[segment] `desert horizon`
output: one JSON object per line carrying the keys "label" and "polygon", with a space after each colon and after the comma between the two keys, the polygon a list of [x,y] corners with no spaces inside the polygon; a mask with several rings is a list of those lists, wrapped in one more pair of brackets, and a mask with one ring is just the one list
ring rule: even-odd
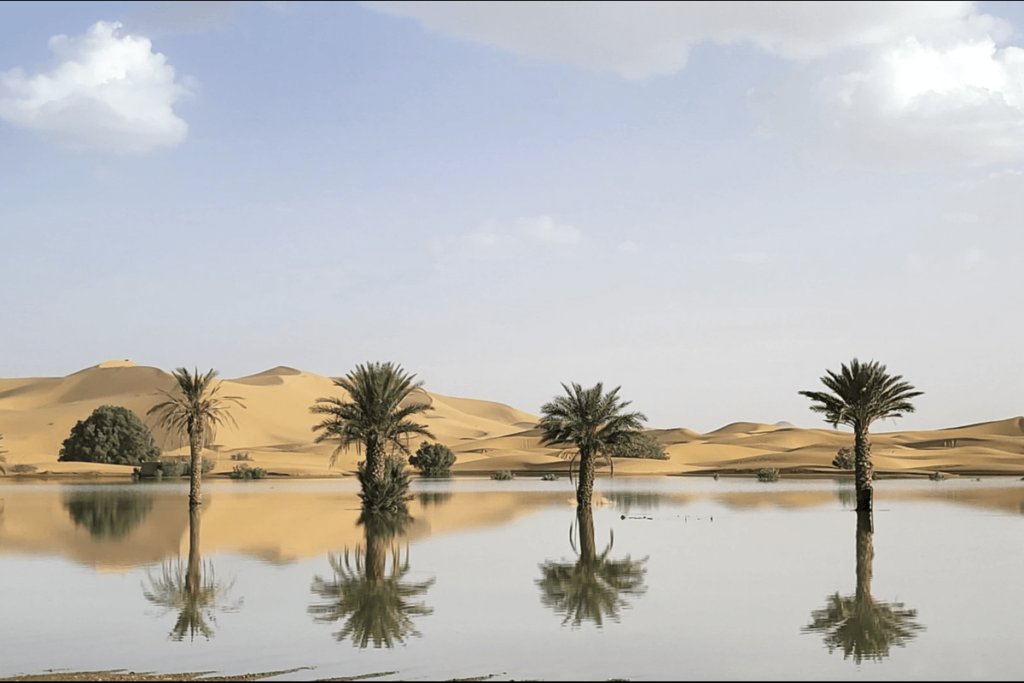
{"label": "desert horizon", "polygon": [[[161,369],[121,360],[103,362],[63,377],[0,379],[0,444],[6,451],[6,476],[131,477],[132,466],[57,461],[59,452],[72,427],[102,405],[124,406],[149,425],[164,455],[184,455],[188,447],[160,428],[145,413],[176,385],[171,374]],[[300,477],[339,477],[353,474],[360,456],[355,448],[340,453],[333,468],[328,466],[334,443],[314,443],[316,418],[308,409],[320,398],[345,395],[334,379],[280,365],[260,373],[222,381],[222,395],[239,396],[246,408],[232,411],[238,428],[221,428],[204,455],[218,463],[210,476],[226,475],[236,463],[230,456],[245,453],[272,475]],[[615,458],[615,475],[746,474],[762,468],[777,468],[781,473],[828,476],[841,473],[831,463],[840,447],[852,445],[852,433],[825,425],[818,429],[798,428],[787,423],[769,424],[739,420],[703,434],[684,427],[645,430],[664,446],[668,459]],[[438,442],[452,449],[458,458],[451,472],[456,475],[489,475],[501,469],[524,475],[567,472],[570,450],[543,446],[536,414],[485,399],[446,396],[421,388],[413,395],[433,408],[421,417]],[[1024,475],[1024,417],[1013,417],[926,431],[872,431],[872,459],[879,475]],[[32,472],[11,473],[14,464],[35,467]],[[599,463],[599,472],[608,472],[607,461]]]}

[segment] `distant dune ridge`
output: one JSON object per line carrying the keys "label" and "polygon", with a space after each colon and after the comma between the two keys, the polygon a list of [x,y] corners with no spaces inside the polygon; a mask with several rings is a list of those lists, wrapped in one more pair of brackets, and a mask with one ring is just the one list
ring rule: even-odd
{"label": "distant dune ridge", "polygon": [[[99,405],[127,407],[153,428],[146,411],[161,400],[160,391],[173,391],[177,385],[170,372],[114,359],[61,378],[0,379],[0,430],[7,453],[7,476],[14,476],[10,465],[35,465],[37,474],[130,476],[131,467],[57,462],[59,449],[77,421],[86,419]],[[203,454],[218,462],[214,474],[229,472],[236,463],[229,456],[246,451],[257,465],[279,475],[326,477],[352,475],[360,458],[355,448],[341,454],[333,470],[327,467],[334,443],[315,444],[312,428],[318,420],[308,409],[321,397],[346,397],[330,378],[282,366],[249,376],[224,380],[221,394],[239,396],[248,408],[232,410],[238,429],[219,429],[214,445]],[[685,428],[649,430],[667,448],[668,460],[615,459],[616,474],[653,474],[748,473],[764,467],[776,467],[785,473],[835,474],[831,463],[841,445],[852,445],[852,433],[828,428],[799,430],[788,423],[734,422],[703,435]],[[409,399],[430,404],[433,409],[421,417],[434,435],[458,455],[453,473],[487,475],[502,468],[522,473],[567,472],[569,455],[564,448],[542,447],[537,416],[500,403],[476,399],[450,397],[419,389]],[[956,475],[1024,475],[1024,416],[933,431],[872,433],[873,461],[881,474],[925,475],[937,471]],[[187,446],[156,428],[153,436],[166,454],[185,453]],[[602,461],[598,472],[608,469]]]}

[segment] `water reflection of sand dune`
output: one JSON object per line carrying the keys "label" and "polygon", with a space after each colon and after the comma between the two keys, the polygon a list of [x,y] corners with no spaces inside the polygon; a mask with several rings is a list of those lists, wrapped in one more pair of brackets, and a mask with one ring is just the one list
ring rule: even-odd
{"label": "water reflection of sand dune", "polygon": [[[61,444],[77,421],[84,419],[97,407],[107,404],[124,406],[142,417],[160,398],[157,392],[173,388],[174,380],[166,371],[121,360],[108,362],[59,378],[0,379],[0,425],[9,464],[30,464],[44,472],[77,476],[89,473],[128,477],[131,467],[56,462]],[[253,375],[225,381],[225,393],[241,396],[248,409],[237,411],[238,430],[222,430],[208,456],[218,461],[214,475],[225,476],[235,463],[228,456],[246,450],[262,468],[282,475],[327,477],[353,473],[360,455],[354,450],[342,454],[335,469],[326,467],[334,445],[313,443],[312,426],[317,422],[308,410],[318,397],[345,395],[330,378],[293,368],[277,367]],[[735,422],[704,434],[682,427],[650,431],[667,449],[669,460],[619,460],[615,470],[632,475],[721,471],[748,473],[762,467],[776,467],[784,471],[835,472],[830,465],[839,447],[852,444],[852,434],[841,430],[799,428],[751,422]],[[438,439],[458,453],[455,474],[488,474],[499,469],[527,472],[567,471],[568,464],[557,449],[542,447],[535,415],[492,401],[452,397],[421,390],[409,399],[433,406],[423,419]],[[872,435],[874,463],[880,472],[926,474],[936,470],[964,474],[1024,474],[1024,416],[933,431],[881,432]],[[172,452],[182,445],[156,429],[157,444]]]}
{"label": "water reflection of sand dune", "polygon": [[[49,487],[35,491],[26,486],[15,495],[5,496],[4,526],[0,530],[0,554],[58,555],[95,568],[115,570],[150,564],[188,552],[188,511],[184,490],[153,493],[148,511],[140,519],[138,507],[105,504],[107,528],[131,528],[122,535],[100,534],[86,527],[68,508],[69,493]],[[272,491],[231,493],[209,490],[203,506],[202,552],[206,555],[219,552],[243,553],[271,563],[287,563],[361,542],[364,533],[357,523],[361,510],[356,492]],[[563,487],[546,492],[459,492],[445,499],[417,496],[408,505],[413,518],[406,528],[406,538],[412,541],[434,535],[499,525],[551,506],[568,506],[573,494]],[[120,486],[123,500],[138,498],[145,485]],[[110,517],[118,511],[123,515],[120,519]],[[88,487],[74,487],[77,493]],[[108,493],[115,487],[103,487]]]}

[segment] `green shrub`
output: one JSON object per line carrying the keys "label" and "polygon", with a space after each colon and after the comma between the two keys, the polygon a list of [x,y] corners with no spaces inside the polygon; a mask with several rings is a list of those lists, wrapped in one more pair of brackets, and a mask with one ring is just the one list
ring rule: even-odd
{"label": "green shrub", "polygon": [[[213,460],[202,456],[201,463],[201,475],[209,474],[215,467],[217,463]],[[191,476],[191,459],[182,461],[183,467],[182,476],[189,477]]]}
{"label": "green shrub", "polygon": [[165,460],[161,461],[159,470],[163,477],[174,478],[180,477],[185,472],[187,464],[178,458],[173,460]]}
{"label": "green shrub", "polygon": [[424,440],[419,447],[415,455],[410,456],[409,464],[417,468],[422,476],[433,477],[441,477],[450,476],[450,469],[456,460],[456,455],[447,447],[438,443],[430,444]]}
{"label": "green shrub", "polygon": [[838,469],[845,470],[850,470],[855,468],[855,456],[853,448],[849,446],[844,446],[839,449],[837,455],[832,462],[832,465]]}
{"label": "green shrub", "polygon": [[364,513],[376,514],[382,512],[401,513],[407,511],[406,501],[412,498],[408,493],[410,485],[409,477],[404,458],[391,456],[385,459],[385,467],[384,478],[380,482],[372,481],[366,472],[365,461],[360,461],[358,465],[357,477],[361,485],[360,496]]}
{"label": "green shrub", "polygon": [[541,478],[542,481],[555,481],[559,479],[558,475],[554,473],[545,473]]}
{"label": "green shrub", "polygon": [[134,465],[158,459],[160,454],[149,429],[133,412],[123,407],[106,405],[98,407],[86,420],[77,422],[69,436],[63,443],[58,460],[64,462],[72,461],[126,465]]}
{"label": "green shrub", "polygon": [[230,459],[233,461],[252,461],[252,458],[248,452],[243,452],[239,453],[231,454]]}
{"label": "green shrub", "polygon": [[34,472],[38,469],[37,466],[28,464],[15,464],[10,467],[10,471],[14,473],[29,473]]}
{"label": "green shrub", "polygon": [[248,480],[261,479],[265,477],[267,473],[264,469],[259,467],[253,468],[246,464],[242,464],[235,466],[230,474],[229,473],[230,478],[240,480]]}
{"label": "green shrub", "polygon": [[511,471],[507,470],[499,470],[492,475],[492,479],[501,481],[514,479],[514,475]]}
{"label": "green shrub", "polygon": [[948,478],[943,472],[936,471],[929,475],[929,479],[933,481],[942,481]]}
{"label": "green shrub", "polygon": [[641,458],[665,460],[669,458],[663,446],[650,434],[637,431],[629,440],[613,447],[610,454],[612,457]]}
{"label": "green shrub", "polygon": [[765,482],[774,482],[779,480],[780,476],[779,470],[775,468],[763,468],[757,471],[757,480]]}

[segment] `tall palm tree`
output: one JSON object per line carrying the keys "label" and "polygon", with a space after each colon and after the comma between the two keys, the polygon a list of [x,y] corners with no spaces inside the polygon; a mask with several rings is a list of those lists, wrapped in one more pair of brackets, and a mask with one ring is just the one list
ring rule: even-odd
{"label": "tall palm tree", "polygon": [[188,435],[191,460],[189,505],[193,507],[201,504],[202,449],[212,443],[219,425],[238,426],[230,413],[231,404],[245,409],[239,396],[217,396],[221,384],[213,385],[218,372],[213,369],[201,376],[196,368],[192,373],[182,366],[172,373],[178,384],[180,395],[174,395],[166,391],[160,391],[169,399],[152,407],[146,415],[158,414],[158,425],[167,429],[181,437]]}
{"label": "tall palm tree", "polygon": [[858,665],[865,659],[880,661],[887,657],[892,646],[902,647],[926,627],[916,622],[917,610],[903,608],[903,603],[896,602],[890,603],[875,600],[871,594],[872,564],[874,555],[873,536],[870,513],[859,511],[856,540],[856,590],[853,596],[840,596],[838,592],[828,598],[825,607],[811,613],[812,623],[801,629],[803,633],[821,633],[830,653],[836,649],[842,649],[845,659],[851,657]]}
{"label": "tall palm tree", "polygon": [[901,375],[888,375],[885,366],[873,360],[863,364],[854,358],[849,365],[842,364],[839,374],[827,370],[821,381],[832,392],[799,391],[814,402],[811,407],[812,411],[824,414],[824,419],[836,428],[841,423],[852,427],[854,432],[855,482],[857,493],[857,511],[870,513],[873,509],[873,498],[871,446],[868,434],[869,427],[875,420],[902,417],[904,413],[915,412],[910,399],[924,394],[903,380]]}
{"label": "tall palm tree", "polygon": [[588,619],[601,628],[606,617],[618,622],[620,610],[628,605],[625,595],[642,595],[646,590],[644,583],[646,558],[634,561],[629,557],[617,560],[607,559],[612,546],[611,541],[602,553],[598,554],[596,548],[592,509],[588,507],[577,507],[576,527],[579,537],[579,548],[575,543],[573,529],[570,527],[570,541],[578,555],[577,561],[568,563],[548,561],[541,564],[542,578],[536,581],[542,592],[542,603],[564,617],[563,626],[567,624],[577,627]]}
{"label": "tall palm tree", "polygon": [[431,405],[407,400],[414,391],[422,386],[422,382],[413,382],[414,375],[408,374],[398,365],[388,362],[359,365],[346,377],[334,380],[335,385],[349,393],[350,401],[344,401],[336,397],[318,398],[310,412],[328,416],[312,430],[321,433],[314,439],[317,443],[336,438],[340,443],[331,457],[329,466],[333,467],[339,453],[354,444],[366,451],[365,471],[369,482],[380,483],[385,479],[385,460],[388,455],[397,451],[406,456],[410,454],[408,439],[411,435],[420,435],[433,439],[426,426],[410,421],[410,417],[432,409]]}
{"label": "tall palm tree", "polygon": [[[0,445],[0,463],[6,462],[6,455],[7,451]],[[6,469],[0,464],[0,473],[6,474]],[[4,435],[0,434],[0,441],[3,441],[3,436]]]}
{"label": "tall palm tree", "polygon": [[242,599],[230,604],[225,601],[233,583],[220,582],[216,580],[212,564],[202,562],[200,552],[200,507],[190,507],[190,528],[188,564],[183,564],[180,560],[163,562],[161,575],[156,578],[149,574],[150,590],[144,590],[145,599],[164,609],[164,613],[174,610],[179,613],[169,636],[173,640],[181,642],[187,634],[192,641],[198,633],[208,640],[213,636],[216,611],[236,611],[242,605]]}
{"label": "tall palm tree", "polygon": [[542,417],[539,424],[543,433],[542,443],[546,445],[572,445],[577,449],[580,460],[577,493],[577,502],[580,507],[590,507],[593,493],[596,458],[599,454],[608,454],[614,447],[623,445],[635,439],[646,418],[641,412],[623,413],[623,409],[631,403],[618,398],[619,386],[607,393],[603,393],[603,384],[599,382],[591,389],[583,389],[580,384],[562,385],[567,395],[556,397],[541,407]]}
{"label": "tall palm tree", "polygon": [[308,610],[317,623],[343,622],[342,628],[333,635],[339,642],[351,639],[354,645],[362,649],[372,642],[375,648],[392,648],[397,643],[403,643],[408,636],[420,636],[412,617],[431,615],[434,610],[418,600],[434,583],[434,578],[421,582],[407,582],[404,577],[410,570],[408,547],[403,560],[401,547],[395,541],[395,535],[400,534],[409,517],[404,513],[379,513],[361,516],[360,523],[364,525],[365,545],[350,552],[347,548],[343,554],[330,553],[328,559],[334,573],[334,580],[325,580],[316,575],[310,590],[324,601],[311,605]]}

